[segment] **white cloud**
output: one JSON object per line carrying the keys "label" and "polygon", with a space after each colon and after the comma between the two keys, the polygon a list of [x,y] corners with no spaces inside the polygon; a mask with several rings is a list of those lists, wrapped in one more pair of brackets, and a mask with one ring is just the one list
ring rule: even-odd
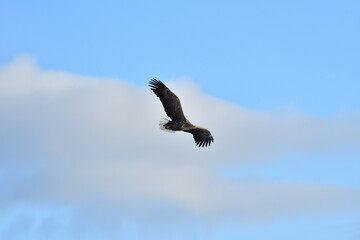
{"label": "white cloud", "polygon": [[210,128],[216,141],[208,148],[200,149],[195,146],[191,135],[184,133],[168,134],[158,130],[157,121],[165,115],[160,102],[148,88],[140,88],[116,79],[83,77],[60,71],[49,71],[38,68],[29,56],[23,56],[0,68],[0,112],[1,174],[2,204],[3,208],[11,208],[21,203],[34,204],[45,202],[56,204],[68,204],[81,207],[83,203],[93,200],[103,202],[126,210],[130,215],[152,217],[160,206],[167,206],[202,218],[217,219],[262,220],[308,212],[350,208],[359,205],[360,190],[322,184],[261,181],[239,181],[223,179],[216,174],[216,166],[222,163],[234,164],[271,157],[289,151],[313,152],[338,151],[345,147],[360,145],[360,117],[356,114],[323,119],[301,113],[285,114],[274,114],[247,110],[204,94],[190,81],[172,82],[168,84],[181,99],[185,113],[193,123]]}

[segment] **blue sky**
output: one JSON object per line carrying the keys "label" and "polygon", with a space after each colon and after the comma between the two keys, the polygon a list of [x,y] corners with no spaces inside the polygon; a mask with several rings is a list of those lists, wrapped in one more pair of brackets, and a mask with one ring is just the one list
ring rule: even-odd
{"label": "blue sky", "polygon": [[[13,1],[1,0],[0,5],[0,125],[1,188],[3,198],[0,202],[0,237],[6,239],[223,239],[358,239],[360,235],[360,178],[358,174],[360,155],[360,72],[359,67],[360,45],[360,4],[356,1],[224,1],[220,2],[116,1]],[[153,77],[162,80],[181,98],[185,114],[193,121],[209,128],[215,137],[214,145],[204,151],[195,148],[190,136],[181,133],[169,134],[160,131],[157,126],[158,119],[165,114],[158,99],[148,90],[147,83]]]}
{"label": "blue sky", "polygon": [[300,1],[291,2],[283,1],[221,2],[179,2],[157,1],[153,2],[137,1],[128,2],[116,1],[109,1],[102,3],[91,1],[65,1],[59,2],[37,1],[1,1],[1,63],[6,63],[14,56],[25,52],[34,55],[45,69],[58,69],[86,75],[120,77],[141,85],[151,76],[167,79],[185,75],[194,78],[204,90],[214,96],[257,109],[271,109],[286,104],[293,104],[302,109],[312,113],[328,115],[340,110],[352,110],[360,108],[357,100],[359,72],[358,66],[359,58],[359,6],[357,1]]}

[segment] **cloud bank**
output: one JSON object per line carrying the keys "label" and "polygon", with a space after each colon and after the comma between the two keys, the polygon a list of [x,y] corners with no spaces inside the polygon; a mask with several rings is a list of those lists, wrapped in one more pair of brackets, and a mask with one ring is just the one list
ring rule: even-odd
{"label": "cloud bank", "polygon": [[319,118],[298,112],[286,113],[271,113],[247,110],[207,95],[189,80],[184,78],[167,84],[181,98],[184,111],[190,121],[210,129],[216,141],[209,148],[200,149],[195,146],[191,135],[184,133],[168,134],[160,131],[157,124],[161,116],[165,115],[160,102],[146,86],[138,87],[117,79],[80,76],[60,71],[50,71],[39,68],[31,56],[20,56],[7,65],[0,68],[0,164],[1,212],[8,213],[20,206],[33,206],[44,204],[82,209],[87,213],[92,212],[94,204],[108,217],[112,214],[144,220],[157,218],[172,219],[177,215],[190,216],[213,221],[224,219],[240,221],[261,221],[278,217],[315,212],[344,210],[360,206],[360,189],[305,182],[282,182],[258,180],[244,181],[223,178],[217,174],[216,167],[225,164],[229,166],[266,159],[292,151],[307,152],[341,151],[360,145],[360,115],[355,113],[324,118]]}

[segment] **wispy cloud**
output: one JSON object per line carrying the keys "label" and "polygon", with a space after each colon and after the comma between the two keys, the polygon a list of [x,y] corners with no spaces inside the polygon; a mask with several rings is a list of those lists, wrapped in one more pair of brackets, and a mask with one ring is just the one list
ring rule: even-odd
{"label": "wispy cloud", "polygon": [[313,183],[264,181],[260,180],[246,181],[224,179],[216,173],[216,167],[222,163],[237,164],[248,161],[266,159],[288,151],[314,152],[339,151],[360,144],[360,115],[355,113],[324,118],[319,118],[298,112],[290,114],[271,113],[247,110],[204,94],[201,90],[190,81],[185,79],[168,84],[181,99],[185,113],[191,121],[210,129],[216,141],[208,149],[200,149],[195,146],[191,135],[185,133],[167,134],[158,129],[157,123],[161,116],[165,115],[160,102],[147,87],[140,88],[116,79],[85,77],[59,71],[42,70],[30,56],[23,56],[0,68],[0,139],[1,159],[0,185],[2,210],[14,208],[20,204],[63,204],[81,208],[93,201],[119,209],[136,218],[155,218],[159,216],[159,209],[169,208],[176,212],[181,212],[205,219],[232,219],[244,221],[255,221],[310,212],[327,211],[359,207],[360,193],[359,189]]}

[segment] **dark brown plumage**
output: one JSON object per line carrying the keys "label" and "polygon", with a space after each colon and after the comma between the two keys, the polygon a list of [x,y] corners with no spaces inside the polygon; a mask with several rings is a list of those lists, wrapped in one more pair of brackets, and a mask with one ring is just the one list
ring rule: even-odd
{"label": "dark brown plumage", "polygon": [[179,98],[171,91],[161,81],[153,79],[149,82],[149,86],[151,89],[161,101],[163,105],[166,114],[172,119],[166,122],[161,123],[160,127],[164,130],[177,131],[184,131],[192,134],[194,138],[196,145],[200,147],[209,146],[214,140],[209,130],[194,125],[189,122],[184,115]]}

